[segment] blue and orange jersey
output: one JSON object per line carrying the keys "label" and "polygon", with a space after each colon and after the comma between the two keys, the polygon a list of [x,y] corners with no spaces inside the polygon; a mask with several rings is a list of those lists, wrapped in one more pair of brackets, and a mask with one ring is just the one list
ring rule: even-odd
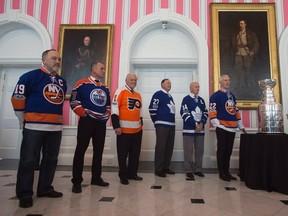
{"label": "blue and orange jersey", "polygon": [[70,107],[78,116],[82,117],[88,114],[92,118],[96,120],[96,121],[105,122],[109,119],[111,111],[110,103],[110,92],[108,87],[104,84],[100,82],[96,82],[92,76],[79,80],[75,85],[72,91],[70,101]]}
{"label": "blue and orange jersey", "polygon": [[21,76],[15,88],[11,98],[12,105],[16,114],[20,121],[19,114],[23,115],[23,119],[25,123],[25,128],[39,130],[48,130],[55,131],[62,130],[62,110],[66,92],[67,89],[66,82],[62,77],[57,74],[55,76],[51,76],[45,69],[44,66],[40,68],[26,73]]}
{"label": "blue and orange jersey", "polygon": [[235,97],[232,93],[223,91],[224,90],[219,90],[210,96],[210,101],[209,114],[210,120],[217,119],[222,126],[233,129],[238,127],[237,122],[242,119],[241,118],[239,110],[237,106]]}
{"label": "blue and orange jersey", "polygon": [[[142,124],[141,119],[142,115],[141,111],[142,105],[142,100],[141,96],[138,92],[134,91],[131,91],[128,86],[124,86],[126,87],[118,88],[115,92],[112,101],[112,105],[111,109],[112,119],[113,128],[117,128],[120,124],[122,134],[123,133],[136,133],[142,130]],[[113,119],[113,115],[118,117]]]}

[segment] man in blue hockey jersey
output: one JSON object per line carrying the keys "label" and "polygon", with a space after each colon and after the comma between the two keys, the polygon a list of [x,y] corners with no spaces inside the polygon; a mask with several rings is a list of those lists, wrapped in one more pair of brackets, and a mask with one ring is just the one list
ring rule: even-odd
{"label": "man in blue hockey jersey", "polygon": [[93,154],[91,174],[92,174],[91,185],[96,185],[106,187],[110,184],[101,178],[102,168],[102,156],[104,148],[106,133],[106,123],[110,116],[111,111],[110,104],[110,92],[108,87],[99,80],[104,78],[106,73],[105,66],[103,63],[95,61],[91,63],[91,74],[89,77],[81,79],[76,83],[71,94],[70,103],[71,109],[80,117],[78,125],[77,136],[77,145],[75,151],[73,162],[73,171],[72,184],[73,182],[72,192],[81,194],[82,190],[81,184],[83,180],[82,173],[83,175],[84,156],[92,137],[93,150]]}
{"label": "man in blue hockey jersey", "polygon": [[213,126],[216,127],[217,145],[217,163],[219,174],[219,178],[224,181],[238,180],[237,178],[231,175],[230,170],[230,159],[233,149],[235,134],[238,127],[245,133],[246,133],[245,129],[242,123],[240,113],[237,105],[235,96],[229,91],[230,85],[230,77],[227,75],[220,75],[220,85],[221,89],[212,94],[210,98],[209,114],[210,120]]}
{"label": "man in blue hockey jersey", "polygon": [[[187,179],[188,180],[194,180],[193,171],[196,176],[204,177],[204,174],[202,172],[202,163],[204,151],[204,126],[206,123],[208,115],[204,99],[198,95],[200,86],[198,82],[191,82],[190,87],[190,91],[191,93],[183,98],[180,111],[180,114],[183,120],[183,143],[184,159],[184,163]],[[192,161],[194,153],[195,162]]]}
{"label": "man in blue hockey jersey", "polygon": [[174,145],[175,131],[175,105],[172,96],[168,93],[171,89],[171,83],[169,79],[163,79],[161,83],[162,89],[153,94],[149,107],[150,116],[154,124],[156,131],[156,136],[155,157],[154,161],[155,169],[155,175],[161,177],[166,177],[166,174],[174,174],[176,173],[169,168],[173,152]]}
{"label": "man in blue hockey jersey", "polygon": [[24,124],[23,131],[23,139],[21,144],[20,159],[18,168],[16,188],[16,194],[19,201],[19,207],[26,208],[33,206],[33,192],[34,170],[38,162],[42,148],[42,158],[40,168],[37,191],[37,196],[55,198],[64,196],[61,192],[55,191],[52,185],[57,164],[62,134],[62,108],[67,88],[65,80],[57,74],[60,67],[60,63],[61,59],[58,52],[54,49],[43,51],[42,58],[43,65],[41,68],[28,72],[21,76],[15,88],[11,99],[13,107],[20,123]]}

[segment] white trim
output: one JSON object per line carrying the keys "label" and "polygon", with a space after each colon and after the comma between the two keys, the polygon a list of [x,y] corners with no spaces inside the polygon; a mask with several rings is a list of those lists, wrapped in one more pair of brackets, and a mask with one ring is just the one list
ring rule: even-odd
{"label": "white trim", "polygon": [[92,8],[93,6],[92,13],[92,18],[91,22],[92,24],[96,24],[99,23],[100,17],[99,19],[100,15],[100,11],[101,5],[100,0],[94,0],[93,3]]}
{"label": "white trim", "polygon": [[281,36],[279,42],[279,57],[280,67],[281,87],[282,93],[281,91],[282,97],[283,114],[284,132],[287,133],[288,133],[288,124],[287,120],[288,108],[287,100],[288,96],[288,87],[287,82],[288,76],[287,76],[288,60],[288,52],[287,54],[288,46],[288,27],[286,27]]}
{"label": "white trim", "polygon": [[[1,31],[6,31],[4,27],[1,27],[2,25],[9,24],[11,30],[14,23],[16,28],[18,28],[19,23],[31,28],[37,33],[38,33],[40,39],[41,39],[43,46],[42,50],[49,49],[52,47],[52,41],[48,31],[47,30],[43,25],[43,24],[33,17],[30,16],[20,12],[19,10],[11,10],[8,12],[0,15],[0,36],[3,32]],[[16,63],[16,61],[13,62]]]}
{"label": "white trim", "polygon": [[55,20],[56,5],[55,1],[49,1],[48,12],[47,26],[50,33],[54,38],[54,34]]}
{"label": "white trim", "polygon": [[121,39],[123,38],[127,31],[128,28],[129,30],[130,22],[130,0],[129,1],[125,0],[127,1],[123,1],[122,10],[122,24]]}
{"label": "white trim", "polygon": [[78,16],[77,23],[80,24],[85,24],[86,7],[86,0],[81,0],[79,1],[78,12]]}
{"label": "white trim", "polygon": [[64,1],[63,2],[62,17],[62,22],[60,23],[65,24],[69,23],[70,12],[70,8],[71,0],[66,0]]}
{"label": "white trim", "polygon": [[108,9],[109,7],[108,12],[108,23],[114,24],[112,23],[114,23],[115,15],[115,0],[111,0],[113,1],[109,1],[108,4]]}
{"label": "white trim", "polygon": [[40,14],[41,10],[42,0],[38,0],[40,1],[34,1],[34,9],[33,14],[34,12],[33,16],[35,19],[40,20]]}
{"label": "white trim", "polygon": [[275,2],[276,18],[276,25],[277,35],[280,35],[281,31],[282,32],[284,28],[284,14],[283,1],[277,1]]}

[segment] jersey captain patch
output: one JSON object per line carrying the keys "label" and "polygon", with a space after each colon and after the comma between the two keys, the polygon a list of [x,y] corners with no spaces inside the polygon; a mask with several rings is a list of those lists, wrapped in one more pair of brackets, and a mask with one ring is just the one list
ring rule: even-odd
{"label": "jersey captain patch", "polygon": [[43,91],[43,95],[45,99],[51,103],[55,104],[59,104],[63,103],[64,99],[64,92],[62,88],[55,84],[48,84],[44,87]]}
{"label": "jersey captain patch", "polygon": [[90,99],[92,103],[98,106],[104,106],[106,105],[107,97],[106,92],[101,89],[94,89],[90,94]]}

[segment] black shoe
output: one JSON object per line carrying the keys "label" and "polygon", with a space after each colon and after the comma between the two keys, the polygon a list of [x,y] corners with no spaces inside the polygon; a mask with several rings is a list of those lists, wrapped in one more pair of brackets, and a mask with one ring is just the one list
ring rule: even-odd
{"label": "black shoe", "polygon": [[120,179],[120,183],[124,185],[128,185],[129,183],[130,182],[126,179]]}
{"label": "black shoe", "polygon": [[205,175],[201,172],[194,172],[194,174],[200,177],[205,177]]}
{"label": "black shoe", "polygon": [[103,179],[100,179],[96,181],[91,181],[91,185],[96,185],[100,186],[105,187],[109,186],[109,183],[104,181]]}
{"label": "black shoe", "polygon": [[74,193],[81,193],[82,192],[82,188],[81,184],[73,184],[72,191]]}
{"label": "black shoe", "polygon": [[224,181],[230,182],[231,180],[231,178],[225,174],[219,174],[219,178]]}
{"label": "black shoe", "polygon": [[130,176],[128,179],[139,181],[143,180],[143,178],[137,175],[133,175],[135,176]]}
{"label": "black shoe", "polygon": [[33,206],[33,199],[30,197],[26,198],[21,198],[19,201],[19,207],[24,208],[28,208]]}
{"label": "black shoe", "polygon": [[54,198],[58,198],[63,196],[63,193],[55,191],[56,190],[52,190],[52,191],[42,194],[37,194],[37,197],[45,197]]}
{"label": "black shoe", "polygon": [[155,171],[155,175],[159,177],[166,177],[167,176],[165,172],[161,171]]}
{"label": "black shoe", "polygon": [[186,172],[186,178],[187,176],[186,180],[195,180],[195,178],[192,172],[188,172],[187,174]]}
{"label": "black shoe", "polygon": [[237,178],[233,176],[229,173],[225,174],[231,179],[229,180],[237,180]]}
{"label": "black shoe", "polygon": [[169,169],[166,169],[162,171],[165,172],[163,173],[174,175],[175,173],[175,172]]}

